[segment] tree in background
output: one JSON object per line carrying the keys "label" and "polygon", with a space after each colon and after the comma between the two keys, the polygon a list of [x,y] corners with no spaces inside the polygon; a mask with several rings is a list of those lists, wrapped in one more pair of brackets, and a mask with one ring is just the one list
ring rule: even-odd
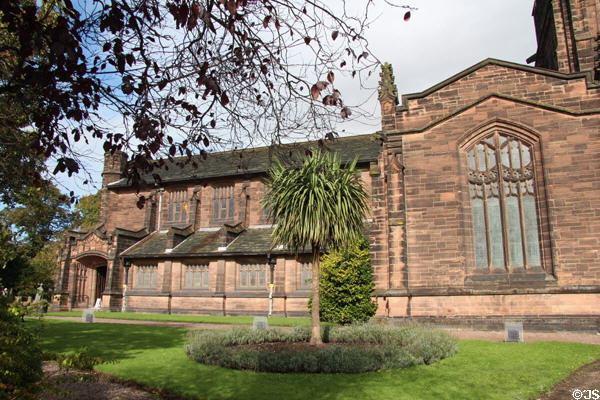
{"label": "tree in background", "polygon": [[[351,243],[346,247],[333,250],[328,254],[323,255],[321,259],[320,292],[320,312],[321,320],[335,323],[346,324],[358,321],[368,321],[375,313],[378,305],[372,301],[372,296],[375,285],[373,281],[373,271],[367,239],[363,236],[358,240]],[[312,302],[309,302],[309,310],[312,310]]]}
{"label": "tree in background", "polygon": [[65,230],[72,224],[73,218],[68,197],[64,195],[52,184],[36,187],[27,187],[20,191],[13,199],[14,206],[0,210],[0,216],[14,233],[14,241],[23,246],[27,255],[31,257],[35,256],[56,234]]}
{"label": "tree in background", "polygon": [[346,168],[342,167],[339,156],[314,149],[304,160],[298,169],[276,162],[274,167],[269,171],[268,182],[263,202],[269,211],[269,216],[275,225],[272,235],[274,244],[285,246],[295,252],[310,246],[312,250],[312,329],[311,344],[315,345],[322,344],[320,328],[319,308],[320,254],[325,247],[334,248],[343,248],[362,234],[363,222],[367,208],[367,195],[356,169],[356,159]]}
{"label": "tree in background", "polygon": [[6,239],[2,252],[5,256],[3,265],[0,269],[0,285],[11,290],[14,295],[29,296],[35,296],[37,289],[41,283],[46,290],[52,289],[56,267],[58,244],[57,236],[64,232],[72,223],[73,218],[68,197],[64,195],[54,186],[49,184],[38,187],[27,187],[20,190],[13,199],[13,205],[0,211],[0,217],[4,223],[2,231]]}
{"label": "tree in background", "polygon": [[67,232],[72,229],[87,230],[95,228],[99,222],[100,192],[80,198],[71,211],[69,198],[61,193],[52,184],[48,183],[37,188],[27,188],[19,191],[19,195],[12,200],[15,204],[0,211],[0,217],[5,222],[0,227],[0,286],[11,289],[15,295],[34,296],[41,283],[45,290],[45,297],[49,296],[54,284],[57,265],[57,258]]}
{"label": "tree in background", "polygon": [[99,191],[95,194],[82,197],[74,204],[72,229],[78,229],[82,231],[89,230],[96,227],[99,222],[100,210],[101,192]]}
{"label": "tree in background", "polygon": [[[76,173],[82,165],[73,143],[96,139],[102,141],[105,151],[125,150],[129,155],[127,172],[133,185],[142,185],[141,175],[165,165],[159,158],[173,159],[176,155],[188,156],[214,149],[250,146],[254,144],[275,144],[300,138],[334,136],[334,123],[353,114],[333,84],[340,74],[359,78],[373,72],[379,63],[370,52],[364,34],[368,24],[371,1],[363,2],[360,7],[342,1],[254,0],[108,0],[81,1],[0,1],[0,37],[10,39],[0,49],[0,100],[26,114],[25,125],[18,119],[10,124],[16,128],[31,127],[34,135],[28,146],[44,159],[53,158],[56,162],[55,172]],[[123,115],[123,128],[115,132],[114,123],[104,120],[103,115]],[[154,180],[160,180],[159,173],[153,172]]]}

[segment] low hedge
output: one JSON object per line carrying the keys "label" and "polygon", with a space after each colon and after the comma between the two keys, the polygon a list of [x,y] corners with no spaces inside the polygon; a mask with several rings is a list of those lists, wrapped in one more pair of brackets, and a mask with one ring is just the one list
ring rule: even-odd
{"label": "low hedge", "polygon": [[322,334],[325,343],[329,343],[322,347],[313,347],[306,344],[297,348],[272,349],[266,344],[273,343],[297,343],[308,342],[310,338],[310,329],[303,327],[296,327],[289,332],[283,332],[273,329],[262,330],[238,329],[223,332],[194,330],[189,333],[185,350],[190,358],[201,363],[235,369],[243,369],[266,372],[323,373],[354,373],[408,367],[420,364],[430,364],[444,358],[454,355],[458,348],[457,342],[446,333],[413,325],[391,327],[372,324],[356,324],[343,327],[325,327]]}

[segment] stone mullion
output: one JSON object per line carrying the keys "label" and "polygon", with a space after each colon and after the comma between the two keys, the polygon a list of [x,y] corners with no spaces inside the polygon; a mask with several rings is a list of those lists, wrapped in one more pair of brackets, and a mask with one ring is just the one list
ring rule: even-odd
{"label": "stone mullion", "polygon": [[[520,180],[517,185],[518,187],[518,198],[519,214],[519,218],[521,233],[521,243],[523,258],[523,268],[527,269],[528,262],[527,255],[527,234],[525,224],[525,217],[523,207],[523,193],[521,185],[524,181],[526,186],[526,180],[522,181]],[[523,158],[522,155],[522,147],[524,144],[518,140],[519,157],[521,169],[521,179],[525,178]],[[533,162],[532,158],[530,162]],[[530,158],[532,157],[530,154]]]}
{"label": "stone mullion", "polygon": [[[487,258],[488,262],[488,270],[492,269],[492,253],[490,237],[491,236],[489,219],[488,210],[486,186],[485,179],[483,179],[481,185],[484,216],[485,228]],[[477,172],[481,172],[479,167],[478,142],[473,146],[474,152],[475,169]],[[477,191],[476,189],[477,185],[475,185],[475,196],[477,196]],[[486,157],[487,160],[487,154]]]}
{"label": "stone mullion", "polygon": [[[498,178],[497,176],[498,188],[498,197],[501,216],[500,216],[502,225],[501,228],[503,242],[504,266],[505,270],[509,271],[509,267],[511,258],[510,247],[510,241],[508,229],[508,218],[506,210],[506,194],[504,190],[503,167],[500,148],[500,139],[498,133],[494,133],[495,138],[494,142],[496,146],[495,152],[497,160]],[[512,167],[512,162],[510,144],[510,139],[508,136],[506,144],[508,151],[508,161],[510,166]]]}

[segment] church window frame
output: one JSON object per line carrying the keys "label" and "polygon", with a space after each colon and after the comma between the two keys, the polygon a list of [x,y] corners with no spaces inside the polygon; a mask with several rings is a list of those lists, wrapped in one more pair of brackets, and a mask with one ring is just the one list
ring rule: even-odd
{"label": "church window frame", "polygon": [[214,221],[224,221],[233,220],[235,217],[235,184],[228,184],[226,185],[221,185],[213,187],[213,212],[212,217]]}
{"label": "church window frame", "polygon": [[540,138],[537,134],[527,128],[507,123],[495,121],[471,133],[467,134],[459,147],[462,154],[462,163],[466,184],[465,199],[468,206],[465,214],[471,234],[471,239],[466,244],[468,249],[467,262],[472,272],[477,274],[491,272],[541,272],[552,273],[552,268],[548,219]]}
{"label": "church window frame", "polygon": [[312,285],[312,262],[308,261],[298,262],[299,269],[298,274],[299,275],[298,286],[297,285],[298,290],[310,290]]}
{"label": "church window frame", "polygon": [[168,192],[168,202],[167,219],[167,223],[172,224],[184,223],[187,222],[189,205],[188,204],[188,199],[187,190],[183,189],[181,190],[174,190]]}
{"label": "church window frame", "polygon": [[241,290],[255,290],[261,291],[266,290],[269,278],[268,273],[268,264],[264,262],[250,261],[246,262],[242,262],[238,264],[238,288]]}
{"label": "church window frame", "polygon": [[200,263],[198,264],[184,264],[184,277],[183,288],[186,289],[205,289],[205,290],[209,288],[209,263]]}
{"label": "church window frame", "polygon": [[134,267],[136,267],[135,271],[136,275],[135,284],[135,289],[158,289],[158,264],[141,264]]}

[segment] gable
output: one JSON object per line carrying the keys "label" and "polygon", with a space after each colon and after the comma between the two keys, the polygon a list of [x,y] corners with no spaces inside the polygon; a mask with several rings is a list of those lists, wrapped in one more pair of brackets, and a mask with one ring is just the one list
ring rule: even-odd
{"label": "gable", "polygon": [[95,230],[85,234],[80,238],[76,238],[74,244],[71,249],[71,253],[73,258],[79,257],[85,254],[95,254],[103,257],[107,257],[110,250],[110,246],[106,238]]}
{"label": "gable", "polygon": [[403,96],[401,105],[395,109],[395,124],[384,126],[384,130],[393,133],[420,130],[434,122],[441,120],[493,96],[513,99],[545,107],[556,108],[575,113],[587,110],[600,109],[600,86],[590,84],[586,74],[565,74],[492,59],[488,59],[422,92]]}

